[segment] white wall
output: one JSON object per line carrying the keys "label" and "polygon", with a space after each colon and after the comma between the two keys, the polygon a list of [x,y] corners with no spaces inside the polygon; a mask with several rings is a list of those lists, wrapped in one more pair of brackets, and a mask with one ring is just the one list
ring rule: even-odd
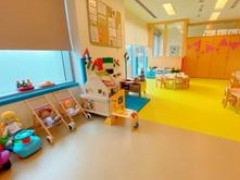
{"label": "white wall", "polygon": [[125,33],[126,45],[129,44],[134,44],[139,45],[148,46],[148,31],[147,22],[141,20],[135,15],[128,11],[126,11],[125,16],[126,17],[125,22]]}
{"label": "white wall", "polygon": [[159,69],[168,68],[176,67],[180,68],[181,67],[182,59],[181,57],[167,57],[153,58],[151,53],[151,57],[149,59],[149,66],[155,66],[159,68]]}
{"label": "white wall", "polygon": [[[88,48],[92,57],[94,58],[106,56],[114,57],[119,59],[120,61],[122,75],[125,75],[124,71],[125,67],[124,63],[125,43],[125,32],[124,28],[125,20],[125,14],[124,1],[122,0],[101,0],[104,2],[108,5],[112,7],[120,12],[122,16],[122,21],[123,41],[122,48],[116,48],[97,46],[90,43],[89,36],[88,22],[87,5],[87,0],[67,0],[68,11],[69,15],[71,29],[71,33],[73,42],[74,49],[78,56],[80,56],[80,55],[85,48]],[[79,64],[79,59],[75,59],[75,64],[76,68]],[[79,76],[79,70],[77,67],[76,72],[76,75]]]}

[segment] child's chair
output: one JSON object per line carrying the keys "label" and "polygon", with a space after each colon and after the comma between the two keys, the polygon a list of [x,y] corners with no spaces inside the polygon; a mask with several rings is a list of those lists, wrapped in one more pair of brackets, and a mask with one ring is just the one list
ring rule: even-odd
{"label": "child's chair", "polygon": [[39,125],[44,129],[47,134],[46,138],[49,143],[52,144],[53,144],[54,140],[52,133],[51,134],[50,129],[62,123],[68,128],[71,130],[73,130],[75,126],[74,127],[75,124],[71,122],[68,124],[61,115],[48,98],[47,96],[42,96],[28,100],[25,101],[28,107],[32,113],[34,117],[34,122],[33,124],[35,129],[39,127]]}
{"label": "child's chair", "polygon": [[236,97],[232,96],[231,92],[231,88],[229,87],[228,86],[225,90],[224,95],[222,102],[222,103],[225,109],[227,106],[227,105],[231,105],[233,107],[237,106],[236,105],[237,100]]}

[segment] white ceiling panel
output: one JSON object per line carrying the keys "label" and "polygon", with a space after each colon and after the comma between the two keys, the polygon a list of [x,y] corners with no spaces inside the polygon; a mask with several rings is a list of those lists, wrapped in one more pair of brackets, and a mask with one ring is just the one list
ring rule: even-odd
{"label": "white ceiling panel", "polygon": [[[154,18],[135,1],[137,0],[125,0],[125,6],[127,10],[135,14],[140,18],[148,22],[161,21],[178,19],[185,18],[189,18],[191,22],[207,21],[211,15],[211,14],[214,10],[215,5],[217,0],[138,0],[142,3],[158,17]],[[219,19],[221,19],[240,18],[240,0],[229,0],[227,4],[223,10],[221,12]],[[175,16],[168,16],[164,9],[162,5],[164,3],[169,3],[169,2],[173,4],[174,8],[175,8],[176,14]],[[237,2],[235,8],[230,7],[235,3],[233,2]]]}

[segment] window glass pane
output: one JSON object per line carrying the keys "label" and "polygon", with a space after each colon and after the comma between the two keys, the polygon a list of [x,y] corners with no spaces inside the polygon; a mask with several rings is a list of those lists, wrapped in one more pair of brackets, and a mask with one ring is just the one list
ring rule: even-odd
{"label": "window glass pane", "polygon": [[164,25],[157,25],[155,28],[153,38],[153,55],[154,57],[158,57],[163,56],[163,33]]}
{"label": "window glass pane", "polygon": [[225,23],[209,24],[193,26],[189,26],[188,33],[188,37],[194,37],[211,36],[218,36],[227,35],[236,34],[240,34],[240,31],[238,22],[228,22],[230,23]]}
{"label": "window glass pane", "polygon": [[26,51],[20,50],[22,51],[14,50],[1,50],[0,53],[0,97],[13,94],[17,92],[16,87],[16,80],[23,80],[30,79],[35,87],[35,88],[39,88],[40,83],[47,81],[51,81],[56,84],[59,84],[73,81],[73,77],[72,73],[71,64],[70,53],[67,51]]}
{"label": "window glass pane", "polygon": [[181,22],[179,23],[175,23],[167,25],[167,56],[173,57],[176,56],[181,56],[182,52],[183,33],[183,23]]}

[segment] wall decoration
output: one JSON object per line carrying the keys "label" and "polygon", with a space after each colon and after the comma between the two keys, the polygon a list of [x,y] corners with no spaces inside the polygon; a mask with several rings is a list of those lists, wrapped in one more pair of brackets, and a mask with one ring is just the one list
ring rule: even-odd
{"label": "wall decoration", "polygon": [[206,51],[204,52],[209,53],[215,51],[215,47],[214,47],[211,45],[207,44],[206,47]]}
{"label": "wall decoration", "polygon": [[107,5],[101,0],[87,0],[88,4],[88,14],[89,32],[90,42],[95,45],[104,46],[115,47],[119,48],[122,47],[122,25],[121,14],[120,12],[115,10],[111,7]]}
{"label": "wall decoration", "polygon": [[199,40],[195,42],[194,45],[196,50],[200,50],[201,44],[201,40]]}
{"label": "wall decoration", "polygon": [[230,42],[229,45],[233,50],[237,49],[240,45],[240,42]]}
{"label": "wall decoration", "polygon": [[[240,57],[240,35],[226,35],[224,36],[198,37],[194,38],[188,38],[187,42],[188,46],[192,46],[193,48],[187,50],[186,57],[185,56],[184,61],[183,67],[186,73],[192,77],[205,78],[220,78],[225,79],[230,77],[232,72],[240,69],[240,65],[239,61]],[[199,51],[196,51],[195,47],[199,48]]]}
{"label": "wall decoration", "polygon": [[169,49],[170,52],[169,53],[170,56],[178,56],[179,55],[180,47],[179,45],[171,45]]}
{"label": "wall decoration", "polygon": [[224,47],[228,46],[228,43],[226,39],[225,38],[221,40],[219,44],[219,45]]}

